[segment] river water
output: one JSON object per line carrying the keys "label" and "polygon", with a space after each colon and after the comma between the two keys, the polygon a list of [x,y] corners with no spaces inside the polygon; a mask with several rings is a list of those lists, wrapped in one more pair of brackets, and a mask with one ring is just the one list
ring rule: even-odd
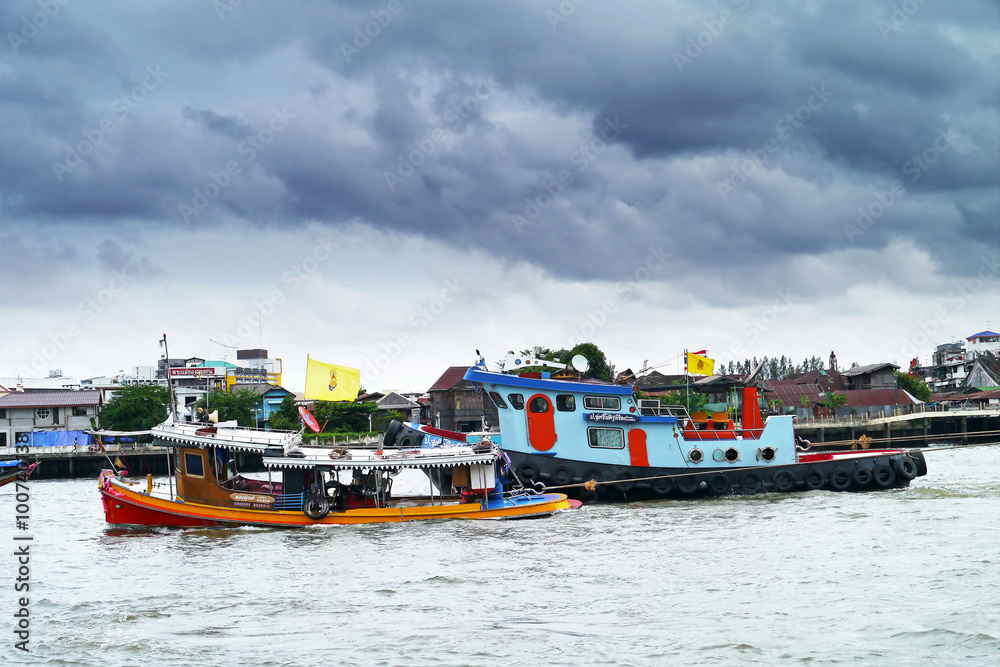
{"label": "river water", "polygon": [[30,653],[14,650],[16,557],[2,559],[1,662],[58,665],[657,665],[845,665],[1000,665],[1000,447],[928,453],[929,476],[916,479],[908,489],[859,494],[822,491],[784,495],[590,506],[527,522],[446,521],[290,530],[254,529],[115,531],[105,527],[96,480],[31,482],[29,531],[15,530],[15,488],[0,489],[2,553],[13,554],[14,536],[31,535]]}

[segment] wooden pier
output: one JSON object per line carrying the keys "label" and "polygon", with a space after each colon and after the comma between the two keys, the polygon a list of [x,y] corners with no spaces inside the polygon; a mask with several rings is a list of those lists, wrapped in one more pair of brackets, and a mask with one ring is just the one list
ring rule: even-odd
{"label": "wooden pier", "polygon": [[921,412],[864,420],[826,420],[813,422],[797,423],[795,427],[796,435],[810,441],[813,446],[852,449],[864,436],[870,440],[870,448],[895,447],[919,447],[934,444],[975,444],[1000,441],[1000,409],[960,409],[958,410]]}

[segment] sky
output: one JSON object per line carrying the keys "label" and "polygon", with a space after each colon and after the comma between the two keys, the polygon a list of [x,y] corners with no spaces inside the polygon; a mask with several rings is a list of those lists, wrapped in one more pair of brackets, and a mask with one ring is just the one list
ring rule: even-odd
{"label": "sky", "polygon": [[935,346],[1000,326],[1000,11],[997,1],[710,0],[673,2],[388,0],[358,1],[167,0],[130,3],[71,0],[4,0],[0,16],[0,376],[44,377],[52,368],[83,379],[156,362],[166,333],[172,357],[235,358],[235,349],[262,347],[283,360],[285,387],[301,390],[307,357],[360,368],[365,388],[425,391],[448,366],[472,364],[478,348],[492,366],[510,350],[595,342],[619,370],[647,365],[675,373],[683,350],[702,350],[723,363],[755,356],[826,357],[834,350],[841,365],[928,360]]}

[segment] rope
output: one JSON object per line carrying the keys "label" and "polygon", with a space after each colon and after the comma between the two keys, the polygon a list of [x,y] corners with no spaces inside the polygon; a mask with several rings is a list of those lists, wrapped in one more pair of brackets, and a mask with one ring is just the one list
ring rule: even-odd
{"label": "rope", "polygon": [[[544,486],[545,492],[565,489],[585,487],[589,490],[593,490],[600,485],[627,483],[692,476],[714,474],[723,472],[719,469],[693,471],[663,475],[642,477],[627,479],[601,480],[592,479],[578,483],[555,486]],[[903,453],[917,452],[942,451],[1000,445],[1000,442],[987,443],[904,450]],[[792,463],[745,467],[737,468],[740,472],[757,470],[781,468],[800,465],[804,463]],[[878,455],[873,453],[873,457]]]}

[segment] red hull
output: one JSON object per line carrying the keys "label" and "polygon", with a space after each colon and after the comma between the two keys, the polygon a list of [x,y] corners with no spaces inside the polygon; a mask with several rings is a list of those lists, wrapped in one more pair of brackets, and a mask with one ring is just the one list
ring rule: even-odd
{"label": "red hull", "polygon": [[102,488],[101,492],[105,515],[107,523],[116,525],[129,526],[144,526],[157,527],[161,526],[180,527],[218,527],[223,525],[217,522],[193,518],[177,516],[172,514],[134,505],[107,493]]}

